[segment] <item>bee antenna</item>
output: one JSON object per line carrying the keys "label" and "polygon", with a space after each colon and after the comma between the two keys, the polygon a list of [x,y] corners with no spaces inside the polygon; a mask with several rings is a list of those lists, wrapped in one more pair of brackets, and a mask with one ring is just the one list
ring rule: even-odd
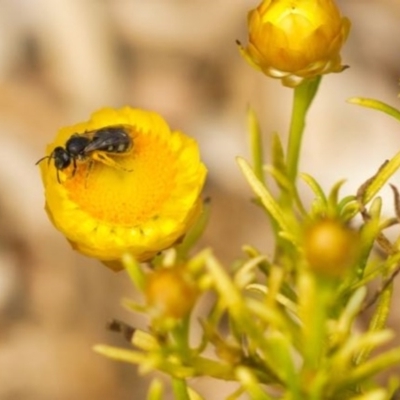
{"label": "bee antenna", "polygon": [[46,159],[48,159],[48,161],[49,163],[52,157],[53,159],[53,152],[52,154],[45,156],[39,159],[35,164],[36,165],[37,165],[41,162]]}
{"label": "bee antenna", "polygon": [[41,162],[47,158],[50,158],[50,156],[46,156],[41,158],[34,164],[37,165]]}

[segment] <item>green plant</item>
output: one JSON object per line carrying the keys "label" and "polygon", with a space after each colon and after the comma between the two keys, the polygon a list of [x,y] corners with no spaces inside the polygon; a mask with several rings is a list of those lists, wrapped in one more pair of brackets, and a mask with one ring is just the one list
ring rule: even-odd
{"label": "green plant", "polygon": [[[349,32],[350,22],[342,17],[331,0],[267,0],[249,14],[250,41],[247,48],[240,46],[240,51],[251,64],[266,74],[279,79],[294,90],[292,114],[288,143],[285,147],[279,135],[274,135],[269,156],[264,156],[265,151],[257,118],[252,110],[248,111],[252,156],[251,163],[239,157],[237,163],[253,192],[255,204],[263,210],[274,234],[275,251],[270,257],[249,245],[243,246],[243,257],[232,266],[223,266],[210,247],[193,256],[191,250],[205,228],[208,216],[208,204],[194,224],[186,223],[165,247],[154,244],[149,254],[140,247],[141,241],[135,240],[135,255],[128,248],[121,260],[137,290],[143,293],[143,301],[138,303],[127,300],[123,303],[132,311],[146,314],[150,328],[147,332],[115,322],[113,329],[125,331],[134,349],[115,348],[105,345],[95,345],[95,351],[117,360],[137,364],[141,373],[159,370],[170,376],[175,397],[180,400],[202,399],[201,395],[190,388],[190,378],[209,377],[237,382],[237,390],[226,399],[233,400],[246,393],[251,399],[320,400],[391,400],[400,383],[394,378],[380,385],[376,379],[377,375],[400,363],[400,346],[376,352],[395,335],[386,326],[393,290],[393,280],[400,270],[399,239],[392,241],[385,234],[385,229],[398,223],[400,218],[400,194],[393,185],[395,208],[393,217],[384,219],[379,191],[400,167],[400,152],[384,163],[373,177],[368,178],[354,195],[341,197],[340,190],[344,182],[339,180],[327,194],[311,175],[297,172],[307,112],[316,96],[323,73],[344,71],[339,52]],[[200,316],[201,340],[194,343],[190,334],[196,325],[191,313],[198,300],[205,294],[211,294],[213,301],[207,314]],[[350,102],[382,111],[400,121],[400,111],[376,100],[353,98]],[[205,169],[201,165],[188,212],[199,209],[197,198],[205,177]],[[303,203],[298,187],[299,178],[307,184],[314,196],[310,208]],[[149,388],[148,400],[163,399],[163,384],[156,378]],[[369,307],[373,312],[364,331],[356,327],[357,318]],[[378,281],[379,290],[368,295],[367,285]],[[61,186],[51,175],[49,183],[59,191]],[[172,240],[175,245],[153,258],[154,253],[170,245]],[[380,247],[382,257],[373,257],[374,247]],[[213,348],[215,356],[206,356],[205,349]],[[131,241],[130,227],[124,237]],[[183,233],[187,233],[182,240],[175,241]],[[158,213],[151,224],[157,225]],[[172,222],[168,219],[162,229]],[[101,248],[101,254],[109,254]]]}

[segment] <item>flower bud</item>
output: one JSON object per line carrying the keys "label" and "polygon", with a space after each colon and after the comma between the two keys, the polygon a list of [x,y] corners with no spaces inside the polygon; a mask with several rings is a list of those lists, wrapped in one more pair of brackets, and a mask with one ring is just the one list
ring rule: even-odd
{"label": "flower bud", "polygon": [[182,267],[173,267],[171,268],[161,269],[151,273],[148,279],[145,292],[147,303],[152,309],[155,317],[167,317],[175,319],[179,319],[185,317],[191,310],[197,298],[198,291],[194,283]]}
{"label": "flower bud", "polygon": [[359,252],[359,237],[357,233],[337,220],[332,219],[318,220],[306,229],[304,239],[304,248],[306,260],[310,268],[316,273],[331,277],[342,277],[353,266],[357,259]]}
{"label": "flower bud", "polygon": [[340,72],[346,67],[341,64],[340,50],[348,35],[350,28],[350,21],[346,18],[341,17],[340,13],[333,0],[264,0],[258,7],[249,13],[248,20],[249,42],[247,48],[240,48],[242,54],[252,66],[260,70],[270,77],[281,79],[285,86],[293,87],[299,84],[305,78],[310,78],[331,72]]}

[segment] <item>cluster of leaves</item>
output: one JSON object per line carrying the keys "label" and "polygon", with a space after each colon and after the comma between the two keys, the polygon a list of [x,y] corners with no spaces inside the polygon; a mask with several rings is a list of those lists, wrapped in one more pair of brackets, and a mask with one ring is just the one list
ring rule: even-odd
{"label": "cluster of leaves", "polygon": [[[158,257],[151,264],[140,265],[127,255],[124,264],[137,289],[143,292],[143,304],[124,301],[129,310],[144,313],[149,320],[149,331],[129,329],[122,323],[116,323],[117,329],[125,329],[134,349],[121,349],[103,345],[96,346],[96,351],[118,360],[137,364],[142,374],[158,369],[171,377],[176,399],[202,399],[201,395],[189,387],[190,377],[209,377],[237,382],[237,390],[226,399],[235,400],[245,394],[254,399],[316,399],[391,400],[400,384],[395,378],[380,386],[375,379],[378,374],[400,363],[400,347],[372,355],[372,351],[391,340],[394,335],[386,326],[393,290],[393,279],[400,270],[399,243],[390,241],[384,234],[385,229],[399,222],[400,216],[399,192],[393,187],[395,202],[395,217],[386,219],[381,216],[382,200],[377,194],[400,166],[400,152],[382,165],[376,175],[366,181],[354,196],[340,197],[341,181],[327,195],[310,175],[300,175],[314,193],[314,200],[309,210],[302,202],[296,184],[298,154],[285,155],[279,136],[274,135],[270,165],[265,165],[261,135],[255,115],[249,112],[253,160],[252,166],[240,157],[237,162],[255,195],[255,201],[265,212],[275,236],[275,252],[271,258],[250,246],[244,246],[244,257],[231,268],[222,266],[209,248],[192,257],[187,255],[206,225],[206,212],[181,244]],[[296,93],[306,99],[298,122],[293,124],[292,131],[302,132],[306,112],[316,91],[316,86],[300,86]],[[332,233],[329,251],[310,238],[310,231],[322,224]],[[398,111],[377,101],[352,99],[356,103],[384,111],[400,120]],[[163,399],[163,383],[156,378],[149,389],[148,400]],[[192,311],[205,294],[211,302],[208,314],[199,316]],[[366,328],[362,330],[356,327],[357,318],[368,308],[373,310]],[[367,295],[367,284],[378,281],[378,292]],[[273,195],[268,180],[278,188],[278,194]],[[201,338],[195,341],[193,333],[201,329]],[[380,256],[372,256],[375,247],[380,248]],[[335,239],[343,233],[348,236],[341,242]],[[212,357],[208,356],[210,348],[214,350]],[[317,254],[318,262],[309,254]],[[296,145],[290,143],[288,152]]]}

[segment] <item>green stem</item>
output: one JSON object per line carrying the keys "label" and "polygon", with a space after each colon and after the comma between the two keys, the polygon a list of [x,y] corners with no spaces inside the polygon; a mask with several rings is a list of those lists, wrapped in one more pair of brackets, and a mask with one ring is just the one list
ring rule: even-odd
{"label": "green stem", "polygon": [[127,253],[123,257],[122,261],[129,276],[132,281],[138,290],[143,291],[145,287],[146,283],[146,278],[140,265],[131,254]]}
{"label": "green stem", "polygon": [[321,80],[321,76],[316,77],[316,78],[304,80],[300,85],[295,88],[294,92],[293,105],[289,135],[287,154],[287,165],[288,177],[291,183],[294,183],[297,177],[299,160],[302,138],[305,125],[305,120],[307,112],[317,92]]}
{"label": "green stem", "polygon": [[179,324],[173,329],[171,333],[177,347],[177,351],[180,353],[182,359],[186,359],[190,357],[191,353],[189,343],[190,318],[188,317],[183,318],[180,324]]}
{"label": "green stem", "polygon": [[172,384],[173,390],[175,397],[176,400],[190,400],[190,398],[188,392],[186,381],[183,379],[173,378],[172,380]]}
{"label": "green stem", "polygon": [[302,325],[302,341],[303,339],[302,355],[304,360],[303,365],[303,369],[306,374],[317,371],[323,358],[324,350],[326,343],[328,312],[329,305],[332,304],[332,299],[335,293],[335,285],[332,281],[317,277],[310,273],[305,272],[299,276],[298,282],[299,298],[299,315]]}

